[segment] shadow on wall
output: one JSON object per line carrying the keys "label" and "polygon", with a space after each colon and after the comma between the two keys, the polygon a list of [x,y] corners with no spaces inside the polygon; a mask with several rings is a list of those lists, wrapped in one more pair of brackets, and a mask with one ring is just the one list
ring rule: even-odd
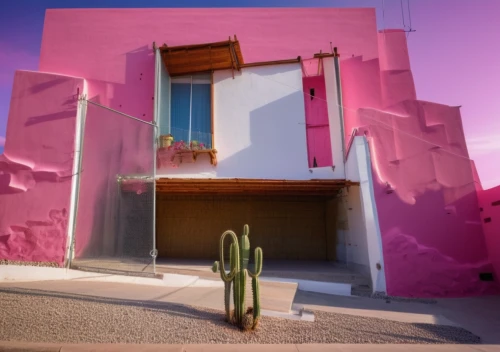
{"label": "shadow on wall", "polygon": [[[304,103],[304,96],[301,87],[291,87],[287,81],[293,79],[296,67],[288,65],[244,69],[247,74],[236,73],[234,84],[225,85],[224,81],[233,79],[230,73],[221,73],[216,79],[216,84],[220,85],[220,94],[215,101],[224,100],[224,107],[218,107],[215,112],[220,115],[215,117],[215,147],[218,151],[218,163],[216,167],[210,165],[208,156],[202,156],[194,163],[182,163],[176,168],[166,168],[161,171],[170,176],[197,177],[203,176],[225,178],[302,179],[310,178],[308,166]],[[284,83],[279,82],[280,74],[284,75]],[[267,78],[275,74],[277,78]]]}
{"label": "shadow on wall", "polygon": [[155,58],[153,50],[145,45],[124,54],[126,65],[125,63],[124,82],[122,83],[96,80],[88,80],[89,92],[90,99],[103,105],[124,113],[146,121],[153,121],[155,66]]}
{"label": "shadow on wall", "polygon": [[82,79],[43,73],[16,71],[7,128],[7,138],[4,154],[0,154],[0,259],[28,261],[33,262],[48,262],[63,263],[67,229],[67,220],[70,201],[74,146],[75,125],[77,110],[76,93],[84,87]]}
{"label": "shadow on wall", "polygon": [[459,108],[446,106],[417,100],[403,31],[379,33],[379,59],[364,61],[361,56],[341,61],[343,98],[347,140],[354,128],[358,128],[358,133],[367,135],[370,145],[375,196],[382,239],[388,294],[397,296],[444,297],[500,293],[498,283],[481,281],[479,274],[492,271],[480,218],[474,171],[468,155]]}
{"label": "shadow on wall", "polygon": [[[250,112],[249,122],[250,136],[250,144],[245,148],[220,161],[217,167],[217,177],[252,178],[287,179],[292,175],[297,175],[299,169],[307,172],[308,168],[305,138],[305,130],[303,106],[299,103],[303,101],[303,94],[300,90],[283,97]],[[302,138],[296,140],[296,126],[304,131]],[[286,130],[294,130],[293,134],[287,135]],[[289,112],[299,110],[296,114]]]}
{"label": "shadow on wall", "polygon": [[[388,114],[366,109],[359,111],[361,121],[367,124],[359,131],[369,136],[374,180],[374,188],[382,236],[384,257],[388,293],[396,296],[443,297],[500,293],[498,286],[493,282],[480,281],[480,273],[492,272],[492,266],[488,259],[479,212],[475,181],[471,162],[468,158],[465,143],[460,143],[461,131],[449,131],[445,121],[441,124],[427,125],[434,117],[432,110],[416,109],[411,108],[427,106],[422,102],[414,101],[401,103],[400,111],[406,110],[407,116]],[[455,109],[441,107],[439,117],[444,120],[448,117],[454,118]],[[443,147],[436,147],[435,142],[441,143]]]}

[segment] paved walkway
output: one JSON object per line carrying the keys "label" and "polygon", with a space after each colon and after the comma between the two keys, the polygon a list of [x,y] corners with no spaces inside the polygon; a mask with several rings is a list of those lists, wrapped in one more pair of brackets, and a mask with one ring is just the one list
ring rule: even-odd
{"label": "paved walkway", "polygon": [[[75,280],[61,280],[59,281],[45,281],[0,283],[0,288],[16,288],[82,295],[118,299],[141,301],[168,302],[220,310],[224,310],[224,291],[223,287],[167,287],[105,282],[99,282]],[[264,282],[261,285],[261,305],[263,310],[289,313],[297,288],[296,284]]]}
{"label": "paved walkway", "polygon": [[252,352],[256,351],[263,352],[358,352],[362,351],[379,352],[407,351],[424,352],[496,352],[500,351],[500,346],[496,345],[393,345],[376,344],[362,345],[326,344],[270,345],[156,345],[151,345],[143,344],[139,345],[127,344],[81,344],[77,345],[61,344],[39,344],[4,342],[0,342],[0,351],[20,351],[47,352],[65,352],[104,351],[115,352],[140,351],[155,352],[157,351],[168,352]]}

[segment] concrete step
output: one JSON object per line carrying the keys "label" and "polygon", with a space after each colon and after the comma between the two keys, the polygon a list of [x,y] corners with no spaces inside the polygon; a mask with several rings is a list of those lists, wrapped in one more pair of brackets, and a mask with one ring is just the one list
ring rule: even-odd
{"label": "concrete step", "polygon": [[[292,275],[283,277],[279,277],[279,272],[274,272],[271,274],[276,276],[269,276],[268,273],[263,271],[260,280],[262,287],[266,287],[269,285],[292,284],[296,285],[297,289],[304,291],[335,295],[350,296],[352,286],[345,277],[338,282],[303,279],[307,275]],[[166,274],[197,276],[203,279],[218,281],[220,280],[220,274],[205,270],[196,270],[196,268],[190,267],[179,267],[161,266],[157,266],[157,271]],[[316,278],[320,278],[322,277],[308,275],[311,277]]]}

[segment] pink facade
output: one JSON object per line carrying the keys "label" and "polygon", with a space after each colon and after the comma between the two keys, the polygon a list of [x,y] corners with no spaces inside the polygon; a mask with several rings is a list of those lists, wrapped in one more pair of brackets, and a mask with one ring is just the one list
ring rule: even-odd
{"label": "pink facade", "polygon": [[[154,70],[153,41],[171,46],[221,41],[236,33],[246,62],[268,61],[301,57],[306,59],[321,51],[330,53],[331,45],[339,48],[340,55],[346,142],[355,128],[369,139],[374,181],[374,189],[383,247],[388,295],[442,297],[499,293],[495,282],[480,281],[478,274],[498,269],[498,262],[492,254],[498,254],[498,242],[480,215],[474,171],[469,159],[458,108],[418,101],[411,71],[404,31],[377,32],[374,9],[104,9],[100,10],[49,10],[46,14],[39,70],[81,77],[87,79],[89,97],[102,104],[148,121],[153,120]],[[15,211],[1,212],[0,256],[14,259],[62,261],[64,240],[56,230],[49,232],[59,239],[51,253],[40,246],[18,255],[12,233],[16,232],[17,241],[29,241],[29,231],[18,229],[29,221],[57,217],[50,211],[68,209],[70,181],[62,178],[70,169],[74,132],[74,110],[66,108],[65,100],[51,102],[50,111],[22,111],[15,99],[21,92],[40,100],[45,90],[26,91],[33,83],[24,81],[32,76],[56,82],[44,84],[68,100],[83,80],[39,74],[17,73],[9,121],[5,154],[15,165],[50,165],[49,171],[60,176],[55,179],[11,184],[30,184],[30,192],[0,195],[0,207],[7,207],[8,197],[16,200]],[[97,177],[95,182],[82,180],[81,195],[95,200],[106,185]],[[95,158],[95,163],[85,167],[96,172],[112,167],[112,172],[120,172],[118,164],[103,158]],[[29,135],[27,121],[32,115],[54,115],[36,126],[36,135]],[[100,207],[86,206],[82,211],[89,224],[103,212]],[[45,127],[53,124],[61,131],[73,131],[56,140],[45,135]],[[35,192],[39,192],[30,212],[21,209]],[[90,121],[90,131],[99,136],[100,123]],[[327,164],[332,155],[321,155],[321,163]],[[35,160],[25,161],[29,155],[36,155]],[[119,138],[126,136],[128,131],[122,130]],[[113,122],[103,123],[110,128]],[[310,123],[322,124],[314,119]],[[482,224],[486,230],[486,242]]]}
{"label": "pink facade", "polygon": [[417,100],[410,67],[404,31],[387,31],[378,34],[380,58],[372,60],[356,57],[342,61],[342,81],[347,133],[356,128],[369,139],[374,179],[375,194],[382,240],[388,293],[396,296],[443,297],[499,293],[496,283],[480,281],[479,273],[492,272],[492,265],[488,258],[478,207],[475,179],[476,175],[469,159],[460,116],[459,108],[446,106]]}
{"label": "pink facade", "polygon": [[7,139],[4,152],[0,159],[0,258],[12,260],[63,263],[64,259],[70,201],[77,105],[76,95],[78,90],[83,91],[83,79],[64,76],[32,72],[16,72],[12,95],[7,130]]}

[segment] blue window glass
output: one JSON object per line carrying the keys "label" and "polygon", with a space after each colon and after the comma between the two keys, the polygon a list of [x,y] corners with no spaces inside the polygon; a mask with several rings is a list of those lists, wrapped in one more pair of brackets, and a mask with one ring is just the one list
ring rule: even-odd
{"label": "blue window glass", "polygon": [[189,132],[190,110],[190,106],[191,84],[187,83],[172,83],[171,88],[171,133],[174,137],[175,141],[183,141],[189,144]]}
{"label": "blue window glass", "polygon": [[207,148],[211,147],[211,84],[193,84],[192,93],[191,139],[204,144]]}

